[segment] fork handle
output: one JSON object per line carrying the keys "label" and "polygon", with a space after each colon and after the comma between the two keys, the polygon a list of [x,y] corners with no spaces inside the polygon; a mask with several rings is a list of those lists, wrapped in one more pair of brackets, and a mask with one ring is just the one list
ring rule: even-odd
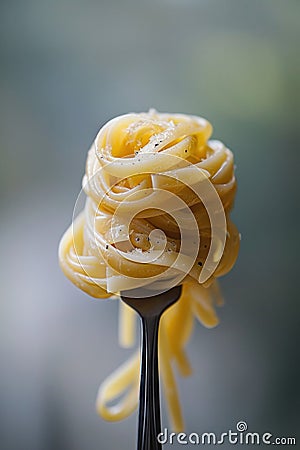
{"label": "fork handle", "polygon": [[161,430],[160,403],[159,381],[158,370],[158,337],[159,323],[161,314],[141,317],[142,329],[142,346],[141,369],[140,394],[139,410],[138,439],[137,450],[162,450],[162,445],[158,442],[157,437]]}

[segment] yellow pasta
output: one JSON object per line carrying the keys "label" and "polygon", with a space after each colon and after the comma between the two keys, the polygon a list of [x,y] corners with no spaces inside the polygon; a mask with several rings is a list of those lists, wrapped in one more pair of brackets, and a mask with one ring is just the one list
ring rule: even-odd
{"label": "yellow pasta", "polygon": [[[176,431],[182,430],[184,426],[174,372],[176,368],[183,377],[193,372],[186,353],[186,348],[196,318],[206,327],[214,327],[219,322],[214,307],[223,303],[216,278],[228,272],[234,264],[239,250],[239,234],[229,216],[234,200],[236,185],[232,152],[219,141],[209,141],[213,129],[207,120],[196,116],[160,113],[150,109],[149,113],[127,114],[113,119],[100,130],[88,154],[83,189],[87,196],[84,210],[74,221],[62,238],[59,249],[59,260],[63,272],[77,286],[95,298],[106,298],[118,295],[122,291],[146,286],[150,290],[163,292],[176,285],[183,284],[181,299],[163,315],[159,335],[159,369],[172,428]],[[100,386],[96,404],[98,412],[107,420],[120,420],[130,414],[137,406],[139,385],[139,353],[137,352]],[[136,334],[136,314],[120,300],[119,329],[119,343],[126,348],[134,346]]]}

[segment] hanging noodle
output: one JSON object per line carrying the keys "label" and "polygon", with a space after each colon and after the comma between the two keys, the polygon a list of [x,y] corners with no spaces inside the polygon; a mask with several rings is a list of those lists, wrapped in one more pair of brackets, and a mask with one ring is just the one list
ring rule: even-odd
{"label": "hanging noodle", "polygon": [[[108,298],[125,290],[146,286],[150,289],[163,291],[179,284],[183,285],[181,299],[163,315],[159,335],[159,369],[172,428],[178,432],[184,427],[174,372],[175,366],[182,376],[189,376],[192,371],[185,349],[191,334],[196,317],[205,327],[214,327],[219,322],[214,309],[223,302],[216,278],[228,272],[236,262],[239,246],[239,233],[228,216],[233,205],[236,187],[232,152],[220,142],[208,140],[212,132],[212,126],[203,118],[180,114],[162,114],[152,110],[146,113],[124,115],[111,120],[100,130],[88,155],[83,185],[87,197],[84,210],[74,221],[62,238],[59,250],[60,265],[64,273],[77,286],[95,298]],[[135,352],[129,360],[115,371],[100,387],[96,403],[98,412],[107,420],[122,420],[137,407],[139,386],[139,352]],[[119,342],[124,347],[131,347],[135,344],[136,330],[136,313],[120,300],[119,329]]]}

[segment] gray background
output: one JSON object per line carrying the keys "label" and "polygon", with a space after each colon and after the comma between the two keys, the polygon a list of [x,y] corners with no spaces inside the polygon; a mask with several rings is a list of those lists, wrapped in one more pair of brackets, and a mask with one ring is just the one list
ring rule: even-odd
{"label": "gray background", "polygon": [[[196,326],[188,351],[194,368],[194,377],[179,381],[187,432],[226,431],[240,420],[246,420],[251,431],[270,432],[277,436],[295,436],[299,430],[299,292],[298,288],[299,220],[299,66],[298,47],[299,2],[291,0],[220,0],[84,1],[2,0],[0,6],[1,73],[0,78],[1,221],[0,226],[1,269],[0,340],[1,366],[0,389],[0,450],[98,450],[135,448],[136,415],[120,423],[106,423],[94,413],[94,402],[99,383],[131,353],[117,348],[117,302],[91,300],[64,278],[57,265],[57,247],[61,235],[71,221],[73,206],[80,187],[87,150],[100,126],[114,116],[131,111],[142,111],[152,107],[162,111],[194,113],[208,118],[214,124],[214,137],[223,140],[235,153],[239,187],[233,217],[242,234],[240,255],[234,270],[221,281],[227,305],[219,311],[221,323],[214,331]],[[164,412],[163,425],[168,426]]]}

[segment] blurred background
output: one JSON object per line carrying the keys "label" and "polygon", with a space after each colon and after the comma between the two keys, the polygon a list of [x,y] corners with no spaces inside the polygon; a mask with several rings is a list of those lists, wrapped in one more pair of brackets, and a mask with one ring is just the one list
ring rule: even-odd
{"label": "blurred background", "polygon": [[[204,116],[214,124],[214,137],[222,140],[234,151],[239,185],[233,217],[242,234],[240,255],[235,268],[221,281],[226,303],[219,311],[221,323],[214,331],[196,327],[188,349],[195,375],[179,382],[187,432],[225,432],[241,420],[246,420],[250,431],[270,432],[275,436],[297,436],[300,430],[299,293],[297,285],[299,244],[299,33],[300,5],[297,0],[147,0],[91,0],[28,1],[2,0],[0,4],[1,101],[0,106],[0,189],[1,209],[0,234],[1,261],[0,346],[1,367],[0,386],[0,450],[85,450],[134,449],[136,439],[136,414],[121,423],[106,423],[95,414],[94,404],[99,383],[132,353],[117,346],[117,301],[94,301],[77,289],[62,275],[57,263],[57,250],[60,237],[71,221],[74,203],[79,192],[87,151],[101,125],[120,113],[146,111],[152,106],[161,111],[192,113]],[[163,426],[169,425],[163,411]]]}

